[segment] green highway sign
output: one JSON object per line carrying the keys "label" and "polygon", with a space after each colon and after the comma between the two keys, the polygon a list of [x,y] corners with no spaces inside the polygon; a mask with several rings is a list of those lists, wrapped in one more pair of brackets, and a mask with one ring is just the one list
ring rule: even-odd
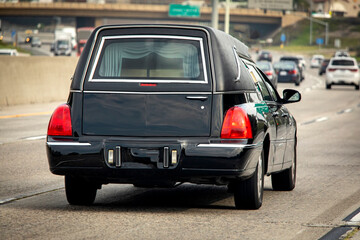
{"label": "green highway sign", "polygon": [[200,7],[198,6],[185,5],[177,4],[170,4],[169,7],[169,16],[172,17],[200,17]]}

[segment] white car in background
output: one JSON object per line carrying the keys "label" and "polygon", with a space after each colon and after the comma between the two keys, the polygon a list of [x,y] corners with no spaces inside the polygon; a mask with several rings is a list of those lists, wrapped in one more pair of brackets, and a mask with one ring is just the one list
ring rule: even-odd
{"label": "white car in background", "polygon": [[331,58],[328,66],[326,70],[326,88],[330,90],[332,85],[354,85],[356,90],[360,90],[359,89],[360,80],[359,67],[355,59],[350,57],[335,57]]}
{"label": "white car in background", "polygon": [[324,60],[324,56],[322,55],[313,55],[311,59],[310,64],[311,68],[318,68],[320,67],[323,60]]}
{"label": "white car in background", "polygon": [[350,54],[346,51],[341,50],[336,52],[335,51],[334,57],[350,57]]}
{"label": "white car in background", "polygon": [[0,55],[16,56],[17,56],[19,55],[16,49],[0,49]]}
{"label": "white car in background", "polygon": [[304,70],[306,67],[306,62],[304,56],[300,55],[296,56],[298,57],[300,63],[302,64]]}

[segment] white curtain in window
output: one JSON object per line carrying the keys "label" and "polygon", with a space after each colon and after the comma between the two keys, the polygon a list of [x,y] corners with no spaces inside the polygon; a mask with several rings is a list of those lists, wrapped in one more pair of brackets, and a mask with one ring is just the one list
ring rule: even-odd
{"label": "white curtain in window", "polygon": [[188,43],[145,42],[127,42],[125,43],[112,43],[107,46],[103,55],[99,71],[99,75],[105,77],[121,77],[122,61],[123,58],[134,59],[140,59],[150,54],[154,53],[166,58],[178,58],[183,59],[183,64],[184,78],[197,78],[200,74],[197,48],[193,45]]}

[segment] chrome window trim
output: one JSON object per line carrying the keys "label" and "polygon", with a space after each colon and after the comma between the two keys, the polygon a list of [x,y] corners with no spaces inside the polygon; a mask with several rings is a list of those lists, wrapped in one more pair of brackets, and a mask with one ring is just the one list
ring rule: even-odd
{"label": "chrome window trim", "polygon": [[[90,53],[88,54],[84,70],[81,78],[80,85],[80,91],[84,91],[85,78],[89,68],[91,58],[93,54],[96,42],[100,31],[104,30],[113,29],[117,29],[115,28],[122,29],[129,28],[129,26],[124,25],[126,26],[104,26],[97,29],[95,33],[94,38],[91,44],[90,51]],[[135,28],[139,28],[143,27],[147,28],[151,27],[162,28],[169,28],[182,29],[197,30],[202,31],[206,33],[208,42],[209,48],[210,59],[213,59],[212,43],[209,31],[203,28],[195,26],[185,26],[165,25],[167,24],[161,25],[148,25],[140,24],[138,25],[134,25],[130,27]],[[213,61],[210,61],[211,68],[211,72],[212,76],[215,76],[214,67]],[[214,87],[213,85],[213,89],[216,89],[216,81],[213,81]]]}
{"label": "chrome window trim", "polygon": [[47,142],[47,145],[52,146],[91,146],[91,144],[89,143],[73,142]]}
{"label": "chrome window trim", "polygon": [[238,72],[238,74],[235,80],[233,81],[240,81],[241,73],[241,69],[239,59],[239,57],[236,50],[236,46],[233,46],[233,51],[235,58],[237,66]]}
{"label": "chrome window trim", "polygon": [[[88,82],[98,82],[117,83],[121,82],[126,83],[126,82],[137,83],[177,83],[200,84],[208,84],[208,80],[204,49],[203,38],[197,37],[171,36],[173,35],[120,35],[118,36],[105,36],[101,38],[100,46],[96,54],[95,60],[91,70]],[[104,45],[106,40],[119,39],[133,39],[136,38],[143,38],[166,39],[173,39],[186,40],[195,41],[199,42],[200,46],[200,52],[204,76],[204,80],[173,80],[167,79],[161,80],[153,79],[94,79],[94,74],[99,61],[100,56]]]}
{"label": "chrome window trim", "polygon": [[88,93],[108,94],[147,94],[152,95],[150,94],[163,95],[168,95],[172,94],[177,95],[189,94],[196,95],[212,95],[210,94],[217,95],[236,94],[253,93],[257,93],[256,91],[248,90],[231,91],[223,92],[175,92],[143,92],[123,91],[111,91],[101,90],[103,91],[95,90],[82,90],[84,91],[76,90],[72,90],[69,92],[83,93],[87,94]]}
{"label": "chrome window trim", "polygon": [[210,95],[213,93],[211,92],[140,92],[122,91],[96,91],[87,90],[83,91],[86,95],[88,93],[101,94],[130,94],[149,95],[191,95],[189,94],[196,95]]}

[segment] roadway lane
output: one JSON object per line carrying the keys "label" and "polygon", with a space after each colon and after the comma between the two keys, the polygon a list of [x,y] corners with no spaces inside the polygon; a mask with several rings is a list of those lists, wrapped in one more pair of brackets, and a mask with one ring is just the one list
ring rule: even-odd
{"label": "roadway lane", "polygon": [[[62,239],[97,238],[120,239],[311,239],[318,239],[336,227],[353,224],[344,219],[360,207],[360,152],[359,148],[360,132],[358,125],[360,114],[360,93],[351,87],[335,87],[331,90],[325,90],[324,77],[317,77],[317,70],[308,68],[305,81],[297,88],[292,84],[279,83],[279,93],[285,88],[295,88],[302,92],[303,99],[300,103],[287,105],[298,121],[298,175],[296,188],[291,192],[272,192],[270,179],[266,177],[263,207],[256,211],[234,210],[232,195],[226,192],[226,187],[206,186],[186,184],[174,189],[148,189],[136,188],[131,185],[106,185],[99,191],[94,206],[86,207],[69,206],[66,201],[62,177],[52,175],[48,170],[44,140],[22,140],[35,134],[31,133],[17,134],[17,129],[13,128],[14,135],[20,136],[0,145],[0,199],[19,199],[0,205],[0,231],[3,239],[16,239],[29,238],[46,239],[53,238]],[[46,132],[46,124],[34,124],[41,121],[35,116],[27,116],[21,121],[29,120],[29,128],[37,129],[38,133]],[[0,126],[7,120],[9,129],[14,119],[0,119]],[[342,227],[345,231],[354,229]],[[43,112],[48,110],[38,110],[33,112]],[[43,115],[44,120],[50,116]]]}

